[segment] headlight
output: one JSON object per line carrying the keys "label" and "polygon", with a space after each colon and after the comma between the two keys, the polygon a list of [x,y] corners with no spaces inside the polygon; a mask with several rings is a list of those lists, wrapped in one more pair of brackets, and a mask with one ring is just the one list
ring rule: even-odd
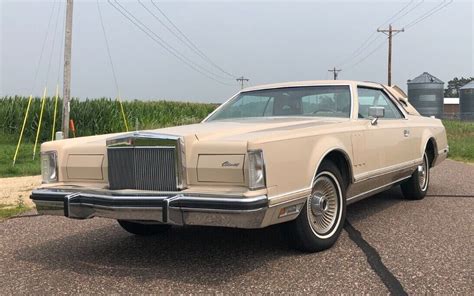
{"label": "headlight", "polygon": [[248,152],[249,160],[249,189],[253,190],[260,189],[265,187],[265,170],[262,150],[254,150]]}
{"label": "headlight", "polygon": [[45,183],[49,183],[56,182],[58,181],[57,166],[57,155],[55,151],[47,151],[49,152],[45,152],[41,153],[41,162],[42,182]]}

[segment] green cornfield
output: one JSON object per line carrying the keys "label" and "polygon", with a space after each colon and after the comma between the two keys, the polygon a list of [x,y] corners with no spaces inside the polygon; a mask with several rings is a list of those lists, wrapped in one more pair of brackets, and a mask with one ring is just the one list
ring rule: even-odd
{"label": "green cornfield", "polygon": [[[136,101],[124,101],[123,106],[130,130],[159,128],[168,126],[188,124],[198,122],[216,108],[217,104],[209,104],[167,101]],[[70,116],[74,121],[77,136],[84,136],[125,131],[125,126],[118,101],[106,98],[81,100],[71,99]],[[0,98],[0,134],[19,136],[28,103],[28,97],[13,96]],[[24,134],[24,142],[34,142],[39,122],[41,106],[41,98],[34,98],[31,103]],[[54,108],[54,98],[46,98],[39,142],[51,140]],[[59,99],[55,130],[60,130],[62,101]]]}

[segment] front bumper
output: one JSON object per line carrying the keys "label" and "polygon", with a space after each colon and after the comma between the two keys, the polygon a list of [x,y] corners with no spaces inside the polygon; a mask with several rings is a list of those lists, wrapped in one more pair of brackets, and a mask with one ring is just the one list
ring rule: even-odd
{"label": "front bumper", "polygon": [[31,198],[36,205],[38,213],[46,215],[58,215],[78,219],[85,219],[97,217],[125,220],[146,221],[177,225],[192,225],[217,226],[243,228],[261,228],[268,209],[268,199],[266,195],[254,197],[221,197],[213,195],[206,195],[192,196],[184,194],[169,195],[144,195],[116,193],[99,193],[91,191],[76,191],[60,189],[40,189],[32,191]]}

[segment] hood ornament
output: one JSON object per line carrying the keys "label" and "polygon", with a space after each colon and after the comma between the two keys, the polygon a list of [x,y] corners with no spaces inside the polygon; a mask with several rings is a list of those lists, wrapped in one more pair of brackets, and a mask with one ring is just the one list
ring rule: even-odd
{"label": "hood ornament", "polygon": [[179,141],[182,141],[182,138],[178,136],[164,134],[152,132],[144,131],[135,131],[117,136],[106,140],[106,146],[109,147],[132,146],[177,146]]}

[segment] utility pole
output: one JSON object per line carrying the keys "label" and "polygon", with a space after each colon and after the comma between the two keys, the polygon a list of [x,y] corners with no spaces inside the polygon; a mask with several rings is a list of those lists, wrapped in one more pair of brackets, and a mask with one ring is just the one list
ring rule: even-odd
{"label": "utility pole", "polygon": [[391,86],[391,79],[392,65],[391,67],[392,61],[392,39],[394,35],[393,33],[397,33],[404,32],[403,28],[397,30],[393,29],[391,24],[390,24],[388,29],[377,29],[377,32],[381,32],[388,36],[388,40],[389,44],[388,49],[388,86]]}
{"label": "utility pole", "polygon": [[244,81],[247,81],[248,83],[249,79],[248,78],[244,78],[244,76],[242,76],[238,78],[237,77],[236,81],[241,82],[241,89],[245,88],[244,87]]}
{"label": "utility pole", "polygon": [[328,70],[329,72],[333,72],[333,79],[336,80],[337,80],[338,74],[338,72],[342,71],[342,69],[336,69],[336,67],[332,68],[334,69]]}
{"label": "utility pole", "polygon": [[70,95],[71,68],[71,60],[72,38],[72,31],[73,9],[73,0],[67,0],[66,16],[65,33],[64,63],[63,80],[63,101],[62,126],[63,138],[68,138],[69,134],[69,127]]}

